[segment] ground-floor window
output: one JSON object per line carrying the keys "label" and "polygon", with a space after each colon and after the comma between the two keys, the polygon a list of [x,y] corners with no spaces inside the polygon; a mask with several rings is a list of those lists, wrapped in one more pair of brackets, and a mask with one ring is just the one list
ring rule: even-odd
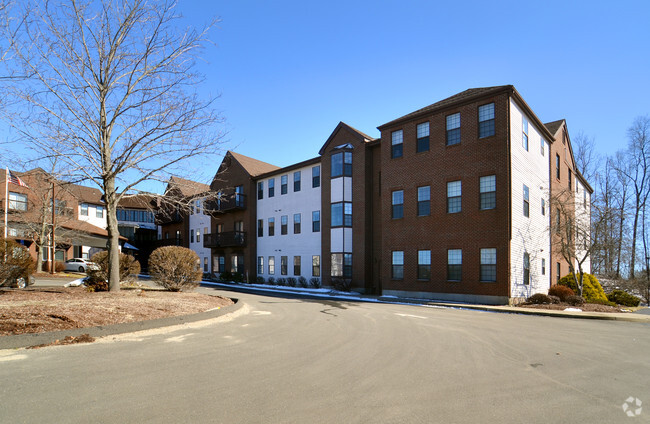
{"label": "ground-floor window", "polygon": [[268,259],[268,270],[270,275],[274,275],[275,273],[275,257],[273,256],[269,256]]}
{"label": "ground-floor window", "polygon": [[208,257],[204,257],[203,264],[203,270],[204,272],[208,272]]}
{"label": "ground-floor window", "polygon": [[312,257],[312,276],[317,277],[321,276],[320,275],[320,257],[319,255],[315,255],[313,256]]}
{"label": "ground-floor window", "polygon": [[480,250],[480,281],[489,282],[496,282],[496,248],[484,248]]}
{"label": "ground-floor window", "polygon": [[530,256],[528,252],[525,252],[523,256],[523,284],[528,285],[530,284]]}
{"label": "ground-floor window", "polygon": [[399,280],[403,279],[404,271],[404,251],[393,251],[392,254],[392,276],[391,274],[392,279]]}
{"label": "ground-floor window", "polygon": [[257,271],[258,275],[260,275],[264,273],[264,258],[263,256],[259,256],[258,258],[257,265]]}
{"label": "ground-floor window", "polygon": [[332,253],[331,258],[331,276],[335,277],[352,278],[352,254],[348,253]]}
{"label": "ground-floor window", "polygon": [[452,281],[460,281],[462,278],[462,249],[449,249],[448,251],[447,280]]}
{"label": "ground-floor window", "polygon": [[300,276],[301,274],[301,256],[294,256],[294,275],[296,276]]}
{"label": "ground-floor window", "polygon": [[221,255],[217,255],[213,256],[213,271],[216,273],[221,273],[225,271],[225,256]]}
{"label": "ground-floor window", "polygon": [[431,250],[418,250],[418,279],[423,280],[429,280],[431,273]]}
{"label": "ground-floor window", "polygon": [[281,256],[281,275],[287,275],[288,271],[288,256]]}

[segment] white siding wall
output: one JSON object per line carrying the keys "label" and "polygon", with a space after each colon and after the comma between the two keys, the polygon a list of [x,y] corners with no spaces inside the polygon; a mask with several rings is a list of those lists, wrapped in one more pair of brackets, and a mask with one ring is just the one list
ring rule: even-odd
{"label": "white siding wall", "polygon": [[[194,199],[194,205],[193,212],[189,217],[189,226],[190,230],[194,235],[193,243],[190,235],[190,244],[189,242],[190,249],[196,252],[200,259],[201,269],[207,272],[211,272],[211,249],[202,247],[207,227],[207,233],[210,233],[210,216],[204,214],[203,206],[204,199]],[[207,257],[208,266],[207,271],[204,268],[204,262]],[[199,200],[200,205],[198,209],[196,207],[196,200]],[[200,234],[199,241],[197,241],[197,232]]]}
{"label": "white siding wall", "polygon": [[[576,217],[576,223],[584,231],[589,225],[591,217],[590,202],[590,195],[578,178],[575,179],[576,185],[575,205]],[[590,257],[587,257],[582,266],[583,271],[587,273],[591,273],[591,264]],[[585,253],[584,249],[578,249],[576,258],[581,259]],[[579,248],[584,246],[584,241],[577,239],[578,243],[577,247]],[[575,265],[577,268],[577,263]]]}
{"label": "white siding wall", "polygon": [[[257,272],[257,260],[261,255],[264,259],[264,272],[259,275],[267,279],[271,277],[277,278],[299,277],[294,275],[294,256],[301,256],[301,275],[308,280],[312,277],[312,256],[319,256],[321,265],[323,260],[321,253],[321,232],[312,232],[312,211],[321,211],[321,229],[322,227],[321,194],[320,184],[317,188],[312,187],[312,168],[321,164],[316,164],[282,173],[275,174],[275,194],[273,198],[268,198],[268,182],[269,178],[262,180],[264,187],[263,199],[257,200],[257,220],[263,219],[263,237],[257,237],[257,254],[255,266]],[[295,171],[301,171],[301,188],[299,192],[294,192],[293,175]],[[280,176],[288,174],[288,191],[286,195],[281,194]],[[301,214],[301,229],[300,234],[294,234],[294,214]],[[285,214],[288,218],[288,228],[286,236],[281,234],[281,217]],[[267,219],[271,217],[275,218],[275,234],[269,237]],[[287,256],[287,275],[281,275],[281,256]],[[275,257],[275,274],[269,274],[269,256]],[[250,230],[253,235],[257,235],[257,224],[255,228]],[[257,190],[254,197],[257,199]]]}
{"label": "white siding wall", "polygon": [[[552,271],[550,257],[550,216],[548,204],[549,182],[549,156],[548,139],[545,143],[543,157],[541,153],[541,137],[532,120],[528,119],[528,151],[522,146],[522,112],[512,99],[510,105],[511,132],[512,212],[511,271],[511,297],[526,297],[538,292],[546,293],[550,285]],[[524,285],[524,252],[530,254],[530,285]],[[523,212],[524,206],[523,185],[529,188],[530,209],[529,217],[525,217]],[[541,199],[545,199],[545,215],[542,215]],[[542,275],[542,258],[546,261],[545,275]]]}
{"label": "white siding wall", "polygon": [[[106,208],[100,205],[88,204],[88,216],[81,216],[81,204],[80,202],[78,212],[79,220],[84,221],[101,228],[106,229],[107,227]],[[97,210],[102,208],[102,218],[97,217]]]}

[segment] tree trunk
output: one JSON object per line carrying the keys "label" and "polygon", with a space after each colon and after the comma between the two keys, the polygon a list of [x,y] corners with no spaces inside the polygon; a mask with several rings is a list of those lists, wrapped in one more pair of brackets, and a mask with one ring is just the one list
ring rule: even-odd
{"label": "tree trunk", "polygon": [[637,237],[638,221],[640,210],[640,205],[639,196],[637,192],[637,198],[634,219],[633,223],[632,242],[632,247],[630,263],[630,269],[629,278],[634,280],[635,270],[636,248]]}
{"label": "tree trunk", "polygon": [[119,270],[119,233],[118,224],[116,216],[116,210],[117,202],[116,202],[114,178],[107,178],[105,185],[105,192],[107,219],[107,228],[109,240],[108,243],[108,277],[109,291],[120,291]]}

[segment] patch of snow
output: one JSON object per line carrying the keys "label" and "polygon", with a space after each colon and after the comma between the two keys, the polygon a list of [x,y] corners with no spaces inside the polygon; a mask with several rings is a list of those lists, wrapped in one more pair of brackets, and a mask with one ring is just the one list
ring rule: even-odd
{"label": "patch of snow", "polygon": [[84,283],[85,278],[82,278],[75,280],[65,284],[64,287],[77,287],[83,285]]}
{"label": "patch of snow", "polygon": [[573,312],[582,312],[582,310],[578,308],[574,308],[568,307],[570,308],[565,308],[564,311]]}

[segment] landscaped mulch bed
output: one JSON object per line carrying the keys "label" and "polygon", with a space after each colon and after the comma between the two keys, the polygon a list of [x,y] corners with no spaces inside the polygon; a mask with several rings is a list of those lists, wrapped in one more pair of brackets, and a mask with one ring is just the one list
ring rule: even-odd
{"label": "landscaped mulch bed", "polygon": [[0,336],[29,333],[36,333],[123,323],[162,318],[173,316],[193,314],[233,304],[232,300],[227,298],[196,293],[135,290],[122,290],[118,292],[90,292],[84,287],[71,287],[69,288],[30,288],[22,290],[10,289],[0,290]]}

